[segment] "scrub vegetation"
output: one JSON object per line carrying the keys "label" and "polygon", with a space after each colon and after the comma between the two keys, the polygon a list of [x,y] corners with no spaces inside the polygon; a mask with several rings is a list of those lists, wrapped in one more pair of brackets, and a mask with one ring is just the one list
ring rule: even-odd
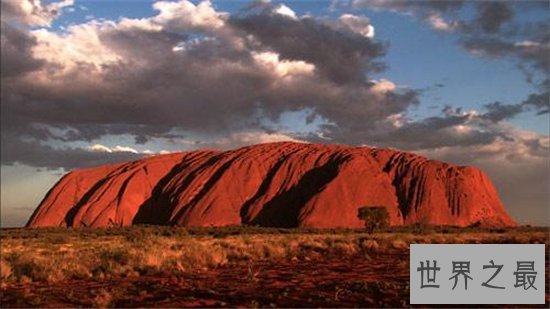
{"label": "scrub vegetation", "polygon": [[[186,228],[158,226],[135,226],[123,228],[89,229],[2,229],[1,234],[0,272],[3,304],[18,306],[52,305],[105,307],[114,306],[154,306],[160,303],[153,300],[165,297],[166,306],[270,306],[298,306],[280,295],[296,293],[295,300],[305,296],[308,289],[323,294],[317,298],[301,300],[314,306],[338,306],[347,304],[378,305],[389,296],[403,298],[404,303],[394,299],[387,306],[406,306],[408,298],[408,245],[415,243],[544,243],[548,244],[548,229],[527,227],[509,229],[467,228],[428,226],[387,227],[372,234],[364,230],[334,229],[288,229],[245,227],[205,228]],[[223,286],[224,279],[230,287],[251,289],[246,296],[232,297],[215,289],[216,283],[202,291],[200,283],[212,276]],[[272,290],[287,279],[277,277],[284,275],[288,277],[299,276],[295,284],[285,285],[284,290]],[[172,283],[169,288],[188,296],[178,299],[165,294],[167,280]],[[324,276],[314,277],[322,266],[331,271]],[[70,286],[69,293],[55,294],[56,289],[63,290]],[[152,288],[137,288],[144,282],[149,282]],[[93,283],[93,287],[81,291],[77,290]],[[386,280],[381,280],[386,274],[393,274]],[[123,291],[116,290],[129,284]],[[138,303],[128,303],[129,298]]]}

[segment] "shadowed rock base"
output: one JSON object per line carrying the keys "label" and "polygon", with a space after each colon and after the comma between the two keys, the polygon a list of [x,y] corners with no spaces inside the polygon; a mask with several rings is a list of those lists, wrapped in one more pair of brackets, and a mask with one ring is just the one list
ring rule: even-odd
{"label": "shadowed rock base", "polygon": [[506,212],[490,180],[481,170],[473,167],[465,167],[432,160],[416,155],[387,149],[283,142],[250,146],[231,151],[196,151],[154,156],[142,160],[69,172],[50,190],[27,223],[28,227],[51,226],[89,227],[120,226],[136,224],[155,224],[189,226],[216,226],[244,224],[281,227],[356,228],[364,226],[357,217],[357,208],[364,206],[383,206],[387,208],[392,225],[420,223],[464,226],[476,223],[487,226],[512,226],[516,224]]}

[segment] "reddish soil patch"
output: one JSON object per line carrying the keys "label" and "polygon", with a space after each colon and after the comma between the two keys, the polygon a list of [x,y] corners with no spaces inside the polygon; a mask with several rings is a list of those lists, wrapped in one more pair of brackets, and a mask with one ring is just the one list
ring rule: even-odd
{"label": "reddish soil patch", "polygon": [[[371,257],[325,258],[321,259],[232,265],[175,276],[148,275],[137,278],[120,278],[102,281],[78,280],[50,284],[46,283],[37,283],[10,285],[2,288],[0,298],[2,307],[78,307],[103,306],[126,307],[408,307],[409,292],[408,287],[408,252],[402,253],[381,254]],[[546,304],[538,307],[547,307],[549,302],[549,286],[546,285]],[[546,274],[547,279],[549,266],[547,261]]]}

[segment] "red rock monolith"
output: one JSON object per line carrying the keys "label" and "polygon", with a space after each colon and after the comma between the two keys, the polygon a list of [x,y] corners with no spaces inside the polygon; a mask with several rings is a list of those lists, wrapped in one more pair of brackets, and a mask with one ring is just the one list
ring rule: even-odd
{"label": "red rock monolith", "polygon": [[283,142],[257,145],[224,152],[211,150],[185,152],[154,156],[136,161],[69,172],[52,188],[30,218],[27,227],[56,226],[87,227],[122,226],[137,224],[154,224],[188,226],[254,225],[279,227],[354,228],[362,227],[364,223],[357,218],[358,208],[365,206],[386,206],[392,225],[423,223],[429,224],[465,226],[476,223],[487,226],[512,226],[516,224],[506,212],[492,183],[482,171],[474,167],[465,167],[428,159],[418,155],[387,149]]}

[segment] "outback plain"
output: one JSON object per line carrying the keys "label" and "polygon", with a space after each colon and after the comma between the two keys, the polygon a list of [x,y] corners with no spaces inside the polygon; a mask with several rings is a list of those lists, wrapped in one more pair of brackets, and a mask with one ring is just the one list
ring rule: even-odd
{"label": "outback plain", "polygon": [[[528,227],[504,228],[458,228],[417,224],[417,225],[386,228],[370,233],[362,229],[292,229],[251,227],[187,228],[160,226],[135,226],[123,228],[81,229],[42,228],[38,229],[3,229],[1,235],[1,307],[409,307],[409,244],[420,243],[539,243],[549,244],[548,228]],[[537,307],[547,307],[549,303],[549,292],[546,284],[546,304]],[[545,280],[548,280],[548,257],[547,253]]]}

